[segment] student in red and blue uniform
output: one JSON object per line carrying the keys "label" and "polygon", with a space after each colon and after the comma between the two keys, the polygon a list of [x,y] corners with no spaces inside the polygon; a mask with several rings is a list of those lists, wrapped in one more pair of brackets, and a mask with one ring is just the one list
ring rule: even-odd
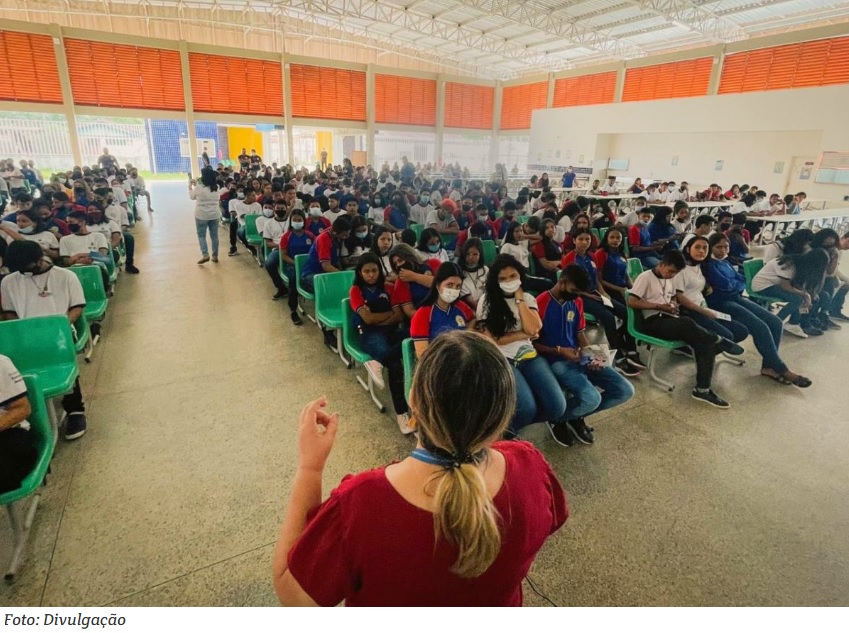
{"label": "student in red and blue uniform", "polygon": [[341,271],[341,247],[343,242],[348,239],[351,229],[350,220],[344,216],[340,216],[334,221],[330,230],[325,231],[316,237],[310,249],[308,260],[302,271],[301,285],[310,292],[314,292],[314,275],[324,273]]}
{"label": "student in red and blue uniform", "polygon": [[[585,417],[617,406],[629,400],[634,394],[634,387],[611,367],[595,362],[588,362],[582,355],[582,348],[587,347],[583,301],[580,294],[589,290],[590,284],[589,276],[584,268],[576,265],[569,265],[561,272],[558,282],[554,287],[537,298],[538,310],[542,325],[538,339],[534,341],[535,348],[550,363],[552,371],[561,387],[568,393],[566,413],[563,419],[547,423],[554,440],[565,446],[571,446],[575,440],[585,444],[592,444],[594,440],[592,430],[585,422]],[[602,389],[603,393],[599,393],[597,387]]]}
{"label": "student in red and blue uniform", "polygon": [[414,340],[417,358],[421,356],[427,348],[431,341],[444,332],[453,330],[474,329],[475,315],[471,308],[459,298],[463,282],[462,272],[454,262],[444,262],[437,269],[429,294],[415,313],[411,322],[410,335]]}
{"label": "student in red and blue uniform", "polygon": [[664,244],[661,242],[654,242],[651,234],[648,228],[648,225],[652,217],[652,212],[648,207],[644,207],[638,214],[637,222],[629,228],[628,240],[631,254],[639,259],[646,270],[655,268],[660,261],[661,251]]}
{"label": "student in red and blue uniform", "polygon": [[323,212],[319,198],[313,198],[309,203],[308,214],[306,221],[306,230],[314,235],[319,235],[331,227],[331,222],[327,218],[323,216]]}
{"label": "student in red and blue uniform", "polygon": [[392,267],[397,276],[392,294],[392,303],[400,307],[408,319],[412,319],[416,310],[428,296],[433,282],[433,276],[441,263],[437,260],[429,259],[423,262],[415,250],[407,244],[399,244],[392,248],[389,256]]}
{"label": "student in red and blue uniform", "polygon": [[403,434],[410,434],[416,429],[411,425],[404,389],[404,372],[402,358],[402,341],[409,336],[408,329],[398,327],[405,319],[400,307],[392,304],[391,297],[378,256],[371,252],[366,252],[360,256],[356,266],[354,282],[349,294],[351,308],[355,314],[354,321],[363,350],[373,358],[364,365],[378,387],[383,388],[382,367],[386,367],[389,375],[389,387],[399,427]]}
{"label": "student in red and blue uniform", "polygon": [[625,239],[625,228],[617,226],[613,226],[607,231],[601,241],[600,247],[594,252],[593,257],[599,272],[602,286],[613,301],[625,305],[625,291],[631,288],[632,283],[628,275],[628,261],[621,249]]}
{"label": "student in red and blue uniform", "polygon": [[297,311],[298,303],[298,294],[296,289],[295,268],[294,258],[298,255],[309,253],[316,238],[313,234],[305,230],[305,216],[303,211],[295,208],[289,215],[289,228],[281,237],[279,244],[279,253],[284,265],[284,271],[288,280],[288,303],[292,320],[295,325],[303,325]]}

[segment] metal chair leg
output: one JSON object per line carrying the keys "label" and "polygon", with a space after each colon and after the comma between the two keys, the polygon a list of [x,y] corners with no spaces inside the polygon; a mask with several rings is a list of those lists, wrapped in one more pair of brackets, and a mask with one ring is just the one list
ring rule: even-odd
{"label": "metal chair leg", "polygon": [[385,413],[386,408],[378,398],[374,391],[374,385],[370,374],[367,373],[367,381],[364,381],[359,375],[355,376],[358,382],[369,394],[381,413]]}
{"label": "metal chair leg", "polygon": [[53,432],[54,438],[54,445],[58,440],[59,426],[61,421],[57,413],[55,403],[56,399],[55,398],[47,400],[46,405],[50,426]]}
{"label": "metal chair leg", "polygon": [[337,342],[337,347],[336,351],[346,368],[350,369],[353,365],[353,360],[349,359],[345,356],[345,353],[343,341],[343,333],[341,327],[334,330],[336,336]]}
{"label": "metal chair leg", "polygon": [[[40,499],[40,493],[36,492],[29,498],[15,502],[6,506],[13,534],[14,548],[10,565],[4,579],[7,584],[12,584],[25,558],[30,531]],[[29,500],[29,506],[24,514],[24,504]]]}
{"label": "metal chair leg", "polygon": [[674,384],[664,380],[657,375],[656,370],[656,349],[653,347],[649,347],[649,358],[648,365],[650,377],[665,388],[669,393],[673,392],[675,388]]}

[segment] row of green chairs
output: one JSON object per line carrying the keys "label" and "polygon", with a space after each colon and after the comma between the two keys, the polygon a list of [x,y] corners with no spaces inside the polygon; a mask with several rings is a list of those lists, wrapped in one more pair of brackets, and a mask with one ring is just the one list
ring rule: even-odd
{"label": "row of green chairs", "polygon": [[264,260],[263,256],[265,253],[263,246],[265,241],[261,234],[258,231],[256,224],[257,220],[260,216],[257,214],[247,214],[245,217],[245,231],[246,241],[256,250],[256,258],[260,266],[264,266]]}

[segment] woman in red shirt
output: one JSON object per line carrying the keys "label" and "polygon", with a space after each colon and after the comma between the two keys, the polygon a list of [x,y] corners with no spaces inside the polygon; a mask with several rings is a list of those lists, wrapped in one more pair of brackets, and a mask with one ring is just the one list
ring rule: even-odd
{"label": "woman in red shirt", "polygon": [[[569,515],[564,492],[549,465],[534,447],[523,441],[498,442],[512,416],[515,402],[515,385],[510,366],[494,342],[474,332],[452,331],[437,337],[420,358],[410,394],[410,408],[419,430],[419,443],[411,455],[400,462],[346,478],[322,505],[322,473],[338,429],[338,415],[324,412],[328,400],[323,397],[307,405],[301,413],[299,428],[299,463],[289,504],[274,555],[274,587],[283,605],[369,606],[521,606],[523,580],[546,538],[562,525]],[[457,377],[468,384],[459,389]]]}

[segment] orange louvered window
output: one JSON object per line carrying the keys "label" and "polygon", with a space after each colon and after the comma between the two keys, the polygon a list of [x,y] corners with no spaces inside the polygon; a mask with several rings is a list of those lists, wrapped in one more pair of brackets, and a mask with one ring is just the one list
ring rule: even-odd
{"label": "orange louvered window", "polygon": [[617,72],[607,72],[560,79],[556,80],[553,108],[612,103],[614,102]]}
{"label": "orange louvered window", "polygon": [[52,38],[46,35],[31,34],[8,31],[0,31],[0,100],[45,103],[62,103],[62,95]]}
{"label": "orange louvered window", "polygon": [[494,87],[447,82],[445,90],[445,101],[444,124],[447,127],[478,129],[492,129],[492,117],[494,101]]}
{"label": "orange louvered window", "polygon": [[829,85],[849,83],[849,37],[841,37],[760,49],[728,55],[725,59],[718,92],[723,94]]}
{"label": "orange louvered window", "polygon": [[366,72],[332,68],[328,68],[295,64],[290,64],[292,116],[296,117],[366,121]]}
{"label": "orange louvered window", "polygon": [[193,106],[196,112],[283,116],[283,87],[281,62],[194,53],[189,53],[189,60]]}
{"label": "orange louvered window", "polygon": [[180,58],[179,52],[175,51],[72,39],[64,39],[65,49],[68,64],[74,103],[80,105],[171,110],[181,110],[185,109]]}
{"label": "orange louvered window", "polygon": [[434,126],[436,122],[436,98],[437,86],[435,80],[422,79],[393,75],[375,74],[375,120],[379,123],[389,123]]}
{"label": "orange louvered window", "polygon": [[713,61],[712,57],[627,69],[622,98],[623,102],[699,96],[705,96],[708,92]]}
{"label": "orange louvered window", "polygon": [[505,87],[502,92],[502,103],[500,129],[512,130],[517,129],[529,129],[531,125],[531,117],[534,110],[546,108],[548,89],[548,81],[536,83]]}

